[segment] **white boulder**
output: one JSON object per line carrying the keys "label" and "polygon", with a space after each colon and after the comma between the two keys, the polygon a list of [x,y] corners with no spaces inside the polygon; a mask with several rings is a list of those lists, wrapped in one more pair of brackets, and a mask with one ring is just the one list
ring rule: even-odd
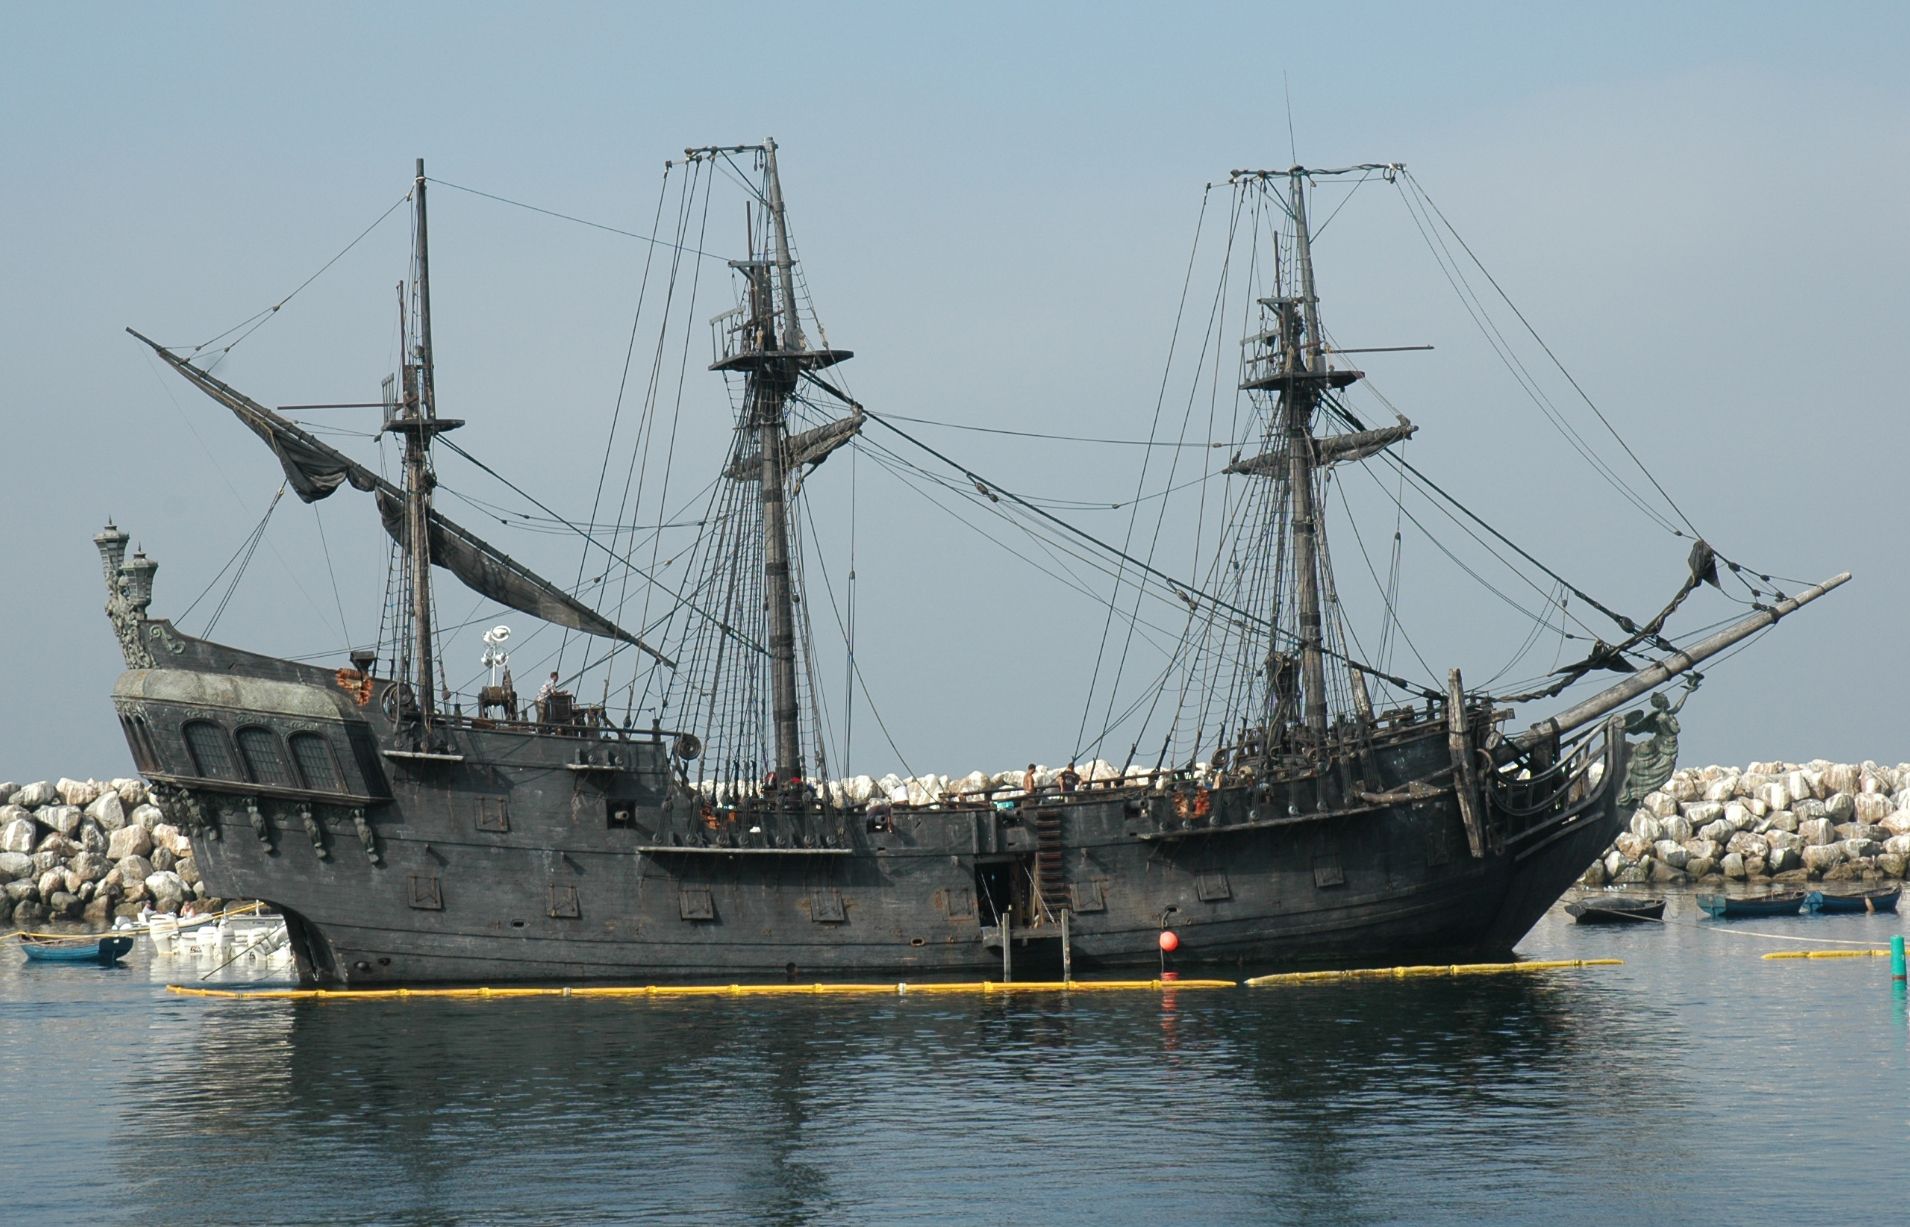
{"label": "white boulder", "polygon": [[79,807],[69,804],[63,804],[44,807],[35,815],[36,819],[63,837],[72,838],[76,836],[80,828],[83,812]]}
{"label": "white boulder", "polygon": [[1857,791],[1861,777],[1861,768],[1850,764],[1830,764],[1824,768],[1822,774],[1823,786],[1827,793],[1842,793],[1849,794]]}
{"label": "white boulder", "polygon": [[55,784],[55,790],[63,804],[84,807],[91,804],[100,794],[100,785],[95,781],[80,781],[61,777]]}
{"label": "white boulder", "polygon": [[1842,862],[1846,858],[1842,844],[1810,845],[1802,849],[1802,862],[1805,869],[1813,875],[1820,875]]}
{"label": "white boulder", "polygon": [[117,791],[105,791],[85,809],[85,814],[106,831],[116,830],[126,824],[126,813],[123,799]]}
{"label": "white boulder", "polygon": [[8,822],[0,831],[0,851],[25,854],[33,852],[39,840],[39,827],[31,818],[21,817]]}
{"label": "white boulder", "polygon": [[1876,824],[1895,810],[1895,806],[1888,796],[1878,792],[1861,792],[1854,797],[1854,819],[1861,823]]}
{"label": "white boulder", "polygon": [[1714,840],[1700,838],[1686,841],[1683,845],[1689,859],[1701,859],[1715,861],[1722,855],[1722,846]]}
{"label": "white boulder", "polygon": [[1808,846],[1823,846],[1832,843],[1835,837],[1834,825],[1826,818],[1800,823],[1797,834],[1801,836]]}
{"label": "white boulder", "polygon": [[117,862],[136,856],[143,857],[152,851],[153,841],[149,832],[142,825],[128,825],[110,834],[106,855],[108,859]]}
{"label": "white boulder", "polygon": [[144,879],[145,890],[152,896],[156,910],[162,912],[175,912],[191,895],[190,887],[174,872],[154,872]]}

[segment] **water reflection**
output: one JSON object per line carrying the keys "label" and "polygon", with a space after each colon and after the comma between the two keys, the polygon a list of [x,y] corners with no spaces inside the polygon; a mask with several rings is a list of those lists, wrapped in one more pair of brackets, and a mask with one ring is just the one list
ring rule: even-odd
{"label": "water reflection", "polygon": [[[166,1025],[187,1042],[161,1045],[131,1091],[165,1101],[197,1123],[194,1138],[127,1127],[114,1154],[132,1200],[178,1188],[219,1154],[219,1216],[284,1222],[283,1188],[319,1189],[309,1216],[330,1221],[546,1221],[553,1216],[674,1221],[932,1221],[963,1214],[1025,1214],[1027,1188],[1069,1189],[1094,1172],[1101,1219],[1132,1222],[1143,1200],[1199,1184],[1204,1214],[1344,1223],[1387,1217],[1401,1147],[1433,1139],[1459,1153],[1548,1143],[1578,1122],[1622,1115],[1601,1103],[1651,1012],[1589,984],[1512,977],[1167,994],[735,1000],[281,1003],[168,1002]],[[1576,1140],[1596,1147],[1601,1125],[1582,1124]]]}

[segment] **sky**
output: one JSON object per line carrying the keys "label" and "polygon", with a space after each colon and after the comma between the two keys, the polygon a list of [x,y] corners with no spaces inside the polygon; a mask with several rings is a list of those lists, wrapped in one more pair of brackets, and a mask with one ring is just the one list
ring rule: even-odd
{"label": "sky", "polygon": [[[1683,762],[1910,759],[1901,731],[1905,403],[1895,365],[1910,314],[1910,250],[1900,218],[1910,187],[1910,9],[1900,4],[1521,4],[563,5],[110,6],[0,3],[0,349],[6,494],[0,557],[0,781],[132,773],[108,698],[120,665],[91,538],[110,515],[160,563],[154,609],[199,634],[224,596],[216,578],[263,514],[281,477],[253,438],[124,335],[128,324],[169,343],[197,343],[282,300],[405,194],[417,156],[435,180],[647,234],[666,161],[688,145],[778,140],[793,226],[813,298],[859,398],[879,412],[1055,434],[1142,438],[1155,411],[1204,186],[1237,167],[1403,161],[1681,508],[1724,553],[1778,576],[1856,580],[1712,671],[1683,714]],[[1002,555],[859,460],[817,471],[819,520],[845,519],[855,489],[858,657],[888,736],[859,713],[850,769],[963,771],[1064,760],[1076,742],[1101,614],[1021,560]],[[560,509],[585,513],[618,392],[647,245],[442,186],[431,195],[434,329],[442,411],[470,422],[457,440]],[[1366,369],[1422,428],[1412,459],[1590,589],[1643,616],[1678,584],[1685,552],[1567,458],[1460,316],[1418,241],[1375,192],[1315,252],[1335,333],[1369,344],[1437,344],[1430,355],[1374,357]],[[372,400],[392,365],[393,295],[408,243],[400,209],[230,354],[219,374],[269,404]],[[317,654],[376,632],[386,555],[371,509],[285,501],[213,637],[270,653]],[[1068,493],[1133,487],[1135,457],[1107,449],[947,431],[932,436],[1011,488]],[[1517,635],[1468,588],[1408,567],[1416,641],[1430,662],[1490,676]],[[557,578],[580,567],[572,544],[540,536],[500,543]],[[693,391],[719,438],[727,403],[714,387]],[[454,658],[475,677],[477,644],[458,643]],[[741,215],[714,220],[711,233],[742,235]]]}

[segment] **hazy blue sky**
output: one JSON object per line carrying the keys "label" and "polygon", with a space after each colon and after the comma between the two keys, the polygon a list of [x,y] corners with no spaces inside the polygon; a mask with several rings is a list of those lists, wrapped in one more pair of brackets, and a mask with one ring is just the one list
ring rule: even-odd
{"label": "hazy blue sky", "polygon": [[[1857,582],[1712,673],[1684,717],[1686,762],[1788,757],[1910,759],[1902,729],[1906,400],[1900,371],[1910,271],[1903,219],[1910,192],[1910,6],[1895,4],[798,5],[0,5],[0,288],[6,519],[0,542],[0,780],[129,772],[107,695],[120,666],[89,537],[110,513],[161,562],[155,611],[177,615],[233,553],[280,481],[258,443],[123,336],[128,323],[165,341],[200,341],[281,298],[404,193],[416,155],[434,177],[636,230],[648,229],[663,161],[687,145],[777,137],[808,280],[833,342],[858,351],[850,376],[871,408],[979,424],[1132,437],[1147,432],[1203,185],[1233,168],[1290,162],[1284,76],[1303,162],[1405,161],[1696,522],[1728,553],[1786,576],[1857,572]],[[955,772],[1065,757],[1075,735],[1098,617],[1018,562],[1000,558],[859,467],[862,660],[890,728],[915,767]],[[584,510],[623,356],[643,247],[443,189],[432,197],[440,403],[471,423],[459,440],[562,508]],[[1678,580],[1683,549],[1643,530],[1588,472],[1562,465],[1490,355],[1473,354],[1395,215],[1383,246],[1322,246],[1322,289],[1340,334],[1379,344],[1439,340],[1436,355],[1367,366],[1423,429],[1414,460],[1635,614],[1651,610]],[[231,356],[219,373],[269,403],[371,399],[390,364],[391,286],[403,272],[404,227],[387,224]],[[371,510],[323,504],[340,595],[323,572],[313,509],[287,504],[215,637],[268,651],[313,652],[371,635],[385,558]],[[1132,485],[1132,455],[936,435],[1009,484]],[[1429,658],[1488,673],[1507,653],[1468,592],[1412,594]],[[559,576],[577,567],[569,544],[538,537],[506,545]],[[882,772],[897,763],[859,722],[855,768]]]}

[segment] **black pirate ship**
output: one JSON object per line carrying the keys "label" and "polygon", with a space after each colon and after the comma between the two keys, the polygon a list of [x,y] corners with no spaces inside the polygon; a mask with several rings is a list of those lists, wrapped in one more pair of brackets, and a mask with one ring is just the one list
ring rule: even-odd
{"label": "black pirate ship", "polygon": [[[347,985],[723,976],[927,976],[1154,967],[1171,928],[1179,963],[1250,966],[1498,955],[1510,950],[1615,835],[1629,810],[1624,708],[1847,578],[1786,595],[1759,592],[1747,617],[1692,643],[1667,638],[1665,620],[1718,565],[1701,541],[1676,600],[1642,624],[1611,612],[1619,631],[1533,692],[1501,696],[1465,688],[1460,671],[1417,684],[1365,660],[1347,633],[1326,545],[1326,484],[1336,468],[1396,458],[1414,424],[1368,426],[1347,401],[1362,376],[1327,339],[1315,290],[1308,197],[1319,183],[1402,174],[1394,164],[1233,172],[1227,186],[1273,221],[1237,384],[1250,441],[1208,476],[1237,491],[1216,552],[1175,567],[1100,543],[1042,507],[951,461],[951,483],[1108,561],[1124,589],[1163,601],[1185,621],[1142,714],[1166,726],[1156,750],[1090,766],[1077,786],[1019,774],[887,789],[832,772],[796,515],[805,476],[838,448],[867,446],[871,422],[908,446],[920,440],[851,396],[830,369],[852,356],[826,343],[793,254],[774,144],[688,150],[684,168],[729,170],[750,183],[751,251],[730,262],[739,304],[716,319],[713,369],[731,386],[736,427],[679,581],[663,580],[630,541],[592,523],[573,528],[650,593],[641,629],[519,563],[436,507],[436,456],[460,421],[440,414],[433,377],[425,173],[418,163],[401,373],[386,382],[381,431],[402,443],[401,471],[390,479],[213,375],[203,360],[141,338],[163,361],[261,437],[307,503],[347,487],[373,496],[395,553],[389,640],[322,664],[275,658],[195,637],[151,613],[154,565],[111,525],[96,538],[126,667],[113,698],[136,763],[193,841],[205,884],[220,896],[262,899],[284,914],[303,981]],[[585,702],[570,684],[521,699],[507,667],[473,692],[455,693],[445,675],[433,607],[435,566],[490,601],[588,637],[598,666],[633,669],[625,704]],[[1544,701],[1608,667],[1624,678],[1523,731],[1506,732],[1509,701]]]}

